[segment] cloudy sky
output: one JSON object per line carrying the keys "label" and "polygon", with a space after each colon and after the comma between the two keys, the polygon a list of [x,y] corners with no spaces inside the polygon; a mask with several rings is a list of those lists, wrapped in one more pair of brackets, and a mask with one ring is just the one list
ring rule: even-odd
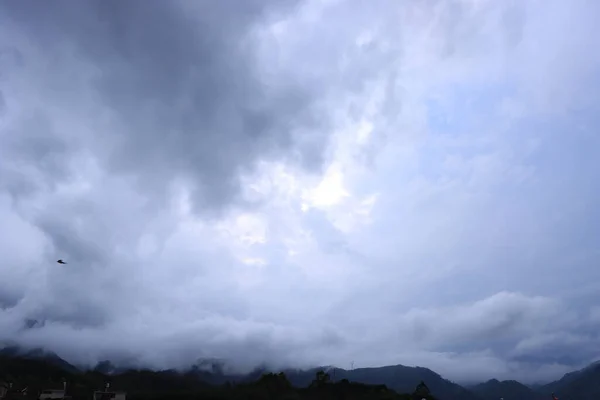
{"label": "cloudy sky", "polygon": [[600,208],[600,136],[600,54],[597,50],[599,2],[592,0],[375,0],[188,0],[56,0],[5,0],[0,7],[0,340],[49,348],[71,362],[92,363],[100,359],[127,360],[159,368],[185,365],[203,357],[218,357],[245,369],[263,362],[278,366],[336,365],[347,368],[398,364],[426,366],[452,380],[504,379],[547,380],[600,358]]}

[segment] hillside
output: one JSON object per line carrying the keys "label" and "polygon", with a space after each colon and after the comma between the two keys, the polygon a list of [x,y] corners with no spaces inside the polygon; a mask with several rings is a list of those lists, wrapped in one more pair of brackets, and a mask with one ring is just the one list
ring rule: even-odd
{"label": "hillside", "polygon": [[498,400],[502,398],[505,400],[551,400],[551,394],[555,393],[560,400],[596,400],[600,399],[600,363],[596,362],[583,369],[566,374],[559,380],[543,385],[537,385],[529,387],[516,381],[506,381],[500,382],[494,379],[487,382],[469,387],[469,389],[483,400]]}
{"label": "hillside", "polygon": [[[429,369],[420,367],[409,367],[400,365],[374,368],[362,368],[349,370],[333,368],[328,371],[334,381],[338,381],[344,379],[355,382],[374,385],[384,385],[398,392],[410,392],[419,382],[424,381],[430,389],[432,394],[437,397],[444,400],[479,400],[479,398],[461,386],[445,379]],[[316,369],[304,371],[285,371],[286,375],[295,386],[301,387],[307,385],[314,376]]]}
{"label": "hillside", "polygon": [[[12,347],[0,350],[0,380],[13,381],[15,388],[28,386],[30,391],[37,392],[44,388],[60,388],[64,379],[68,382],[71,393],[75,396],[103,387],[105,382],[110,381],[113,387],[135,393],[142,393],[147,397],[149,393],[168,394],[183,392],[187,393],[210,390],[216,387],[223,387],[234,383],[238,386],[251,385],[270,375],[267,371],[259,369],[248,375],[225,375],[218,369],[207,370],[196,366],[184,373],[172,370],[162,371],[138,370],[119,371],[109,362],[101,362],[91,371],[81,371],[53,353],[40,350],[26,351]],[[347,385],[351,382],[362,383],[361,390],[369,392],[369,387],[376,387],[387,393],[411,393],[421,381],[425,381],[436,398],[443,400],[465,399],[480,400],[461,386],[445,380],[437,374],[425,368],[414,368],[402,366],[391,367],[358,369],[350,371],[338,369],[328,371],[328,380],[332,383]],[[286,380],[295,388],[306,388],[313,385],[319,368],[306,371],[285,371]]]}
{"label": "hillside", "polygon": [[582,400],[595,400],[600,399],[600,362],[595,362],[587,367],[564,375],[560,380],[544,385],[537,390],[542,393],[555,393],[559,399],[562,397],[564,398]]}
{"label": "hillside", "polygon": [[78,368],[72,365],[54,353],[46,351],[40,348],[37,348],[29,350],[23,349],[17,346],[8,346],[0,349],[0,357],[28,360],[37,360],[52,365],[61,369],[61,370],[68,371],[72,373],[79,372]]}
{"label": "hillside", "polygon": [[[148,387],[154,390],[171,390],[176,387],[194,390],[211,385],[216,386],[231,382],[240,384],[258,381],[268,370],[259,368],[247,375],[225,375],[221,367],[215,360],[202,361],[184,373],[173,371],[147,371],[124,370],[117,368],[108,361],[101,362],[91,371],[84,371],[75,367],[53,353],[41,349],[25,350],[12,346],[0,350],[0,361],[4,360],[0,369],[0,375],[28,375],[26,371],[32,371],[36,381],[42,386],[51,382],[56,386],[64,377],[80,385],[102,387],[104,378],[108,377],[118,386],[131,388]],[[444,379],[436,373],[426,368],[397,365],[377,368],[363,368],[348,370],[335,368],[327,371],[333,383],[344,380],[369,385],[383,385],[399,393],[411,393],[420,382],[426,382],[433,395],[442,400],[480,400],[478,397],[461,386]],[[283,372],[294,387],[301,388],[309,386],[319,370],[327,370],[327,368],[317,368],[308,370],[287,370]]]}
{"label": "hillside", "polygon": [[468,388],[483,400],[497,400],[501,398],[505,400],[539,400],[548,399],[549,396],[538,393],[525,385],[513,380],[505,381],[500,381],[493,379],[483,383]]}
{"label": "hillside", "polygon": [[0,355],[0,384],[10,390],[4,399],[34,400],[43,389],[60,389],[65,381],[67,384],[66,394],[74,400],[89,399],[92,392],[101,389],[105,383],[110,383],[112,390],[126,391],[128,400],[147,399],[155,400],[166,399],[235,399],[239,400],[280,399],[332,399],[330,398],[365,400],[436,400],[424,385],[415,385],[409,393],[400,394],[384,385],[370,385],[343,380],[336,382],[331,381],[330,375],[322,371],[317,371],[309,384],[301,388],[294,387],[283,373],[276,374],[270,373],[263,374],[255,381],[235,384],[211,385],[198,379],[197,370],[181,373],[172,370],[166,371],[132,370],[114,375],[105,375],[97,369],[92,371],[75,371],[65,369],[50,360],[55,361],[55,356],[46,353],[26,358],[17,352],[7,351]]}
{"label": "hillside", "polygon": [[[144,398],[160,396],[174,397],[209,392],[221,393],[223,388],[243,388],[252,391],[255,385],[267,376],[279,375],[260,368],[247,375],[228,375],[224,373],[221,364],[212,360],[202,361],[185,372],[174,371],[126,370],[117,368],[108,361],[100,362],[94,369],[86,371],[70,364],[55,354],[41,349],[25,350],[15,347],[6,347],[0,350],[0,380],[13,381],[15,388],[27,386],[33,393],[45,388],[61,388],[63,380],[67,381],[74,397],[103,387],[106,382],[111,382],[113,388],[127,391],[136,396]],[[283,375],[290,386],[301,391],[294,394],[301,397],[310,392],[307,388],[314,386],[315,376],[322,370],[327,372],[329,384],[337,384],[327,390],[347,390],[351,382],[362,385],[360,390],[373,394],[372,389],[398,399],[397,393],[412,393],[419,382],[426,382],[432,396],[440,400],[541,400],[548,400],[553,391],[560,399],[595,400],[600,399],[600,363],[595,363],[583,369],[567,374],[559,380],[533,389],[516,381],[503,381],[493,380],[466,388],[447,380],[429,369],[420,367],[409,367],[400,365],[375,368],[362,368],[350,370],[335,368],[319,368],[307,370],[285,370]]]}

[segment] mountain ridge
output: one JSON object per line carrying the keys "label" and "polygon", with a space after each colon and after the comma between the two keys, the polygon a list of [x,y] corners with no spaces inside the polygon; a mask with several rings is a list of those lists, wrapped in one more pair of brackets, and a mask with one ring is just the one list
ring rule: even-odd
{"label": "mountain ridge", "polygon": [[500,381],[496,379],[491,379],[485,382],[467,388],[477,395],[483,400],[497,400],[501,398],[507,400],[542,400],[548,397],[535,391],[531,388],[515,380],[508,380]]}
{"label": "mountain ridge", "polygon": [[539,390],[549,393],[554,393],[559,397],[568,397],[579,400],[595,400],[600,399],[600,361],[596,361],[583,368],[566,374],[560,379],[542,386]]}
{"label": "mountain ridge", "polygon": [[[409,393],[420,382],[426,382],[433,396],[440,400],[497,400],[501,398],[505,400],[536,400],[551,399],[550,393],[569,398],[576,394],[578,400],[595,400],[600,398],[600,362],[595,362],[582,369],[565,374],[562,378],[544,385],[537,385],[533,388],[514,380],[500,381],[496,379],[465,387],[444,378],[433,370],[423,367],[412,367],[401,365],[352,369],[348,370],[334,367],[321,367],[306,369],[285,369],[281,371],[294,387],[306,387],[310,385],[319,371],[325,371],[333,382],[349,381],[367,385],[383,385],[399,393]],[[134,379],[138,382],[149,382],[157,379],[167,386],[203,384],[213,385],[242,384],[258,381],[264,376],[276,372],[264,367],[257,367],[254,371],[244,374],[225,373],[222,362],[212,359],[201,359],[189,368],[182,370],[172,370],[153,371],[149,369],[120,368],[108,360],[97,363],[95,367],[89,368],[76,367],[64,360],[54,353],[41,348],[25,349],[15,346],[7,346],[0,349],[0,356],[8,365],[7,360],[13,362],[17,374],[27,369],[27,362],[35,364],[35,371],[48,369],[55,378],[61,374],[74,378],[88,374],[123,381]],[[9,371],[5,365],[0,371],[1,374],[12,376],[15,371]]]}

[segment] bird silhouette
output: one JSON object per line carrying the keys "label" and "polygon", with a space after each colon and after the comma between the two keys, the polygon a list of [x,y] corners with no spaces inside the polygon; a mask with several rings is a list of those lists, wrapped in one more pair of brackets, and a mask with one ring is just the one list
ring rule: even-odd
{"label": "bird silhouette", "polygon": [[65,262],[61,259],[60,258],[57,262],[57,263],[62,264],[68,264]]}

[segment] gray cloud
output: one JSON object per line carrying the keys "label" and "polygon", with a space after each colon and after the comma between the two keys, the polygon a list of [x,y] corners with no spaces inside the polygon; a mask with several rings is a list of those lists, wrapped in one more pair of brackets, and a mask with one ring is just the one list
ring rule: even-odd
{"label": "gray cloud", "polygon": [[[255,1],[241,7],[223,3],[216,6],[203,2],[84,1],[76,4],[64,1],[52,5],[33,1],[7,3],[3,5],[4,18],[15,24],[12,36],[27,38],[34,51],[24,56],[26,64],[44,64],[44,69],[35,67],[38,81],[43,81],[43,89],[28,88],[57,106],[76,112],[86,111],[90,128],[103,132],[94,137],[94,144],[82,142],[83,131],[67,135],[46,130],[65,130],[64,122],[46,115],[27,115],[13,135],[16,142],[9,149],[29,158],[25,162],[38,162],[40,169],[57,178],[65,175],[68,168],[64,165],[65,151],[83,151],[82,146],[95,146],[94,153],[106,168],[123,174],[134,173],[137,182],[157,197],[177,177],[184,179],[195,189],[194,203],[201,209],[217,209],[237,198],[239,190],[238,173],[250,168],[258,156],[277,157],[293,144],[300,130],[320,128],[323,120],[312,107],[316,89],[288,82],[284,86],[260,74],[253,55],[252,27],[272,14],[275,3]],[[317,148],[326,142],[326,135],[317,138],[321,145],[298,150],[301,160],[312,160],[310,167],[317,168],[320,161]],[[289,8],[294,3],[278,2],[275,9]],[[31,141],[42,137],[33,147]],[[67,136],[77,137],[74,144]]]}
{"label": "gray cloud", "polygon": [[600,357],[598,329],[598,213],[597,154],[598,55],[590,53],[595,32],[594,5],[583,2],[424,2],[402,4],[385,0],[378,9],[363,1],[257,1],[131,1],[8,1],[0,3],[0,252],[0,339],[51,348],[71,361],[93,363],[103,358],[158,367],[182,366],[202,357],[227,359],[241,369],[267,362],[277,366],[402,364],[427,366],[454,380],[515,379],[548,380]]}

